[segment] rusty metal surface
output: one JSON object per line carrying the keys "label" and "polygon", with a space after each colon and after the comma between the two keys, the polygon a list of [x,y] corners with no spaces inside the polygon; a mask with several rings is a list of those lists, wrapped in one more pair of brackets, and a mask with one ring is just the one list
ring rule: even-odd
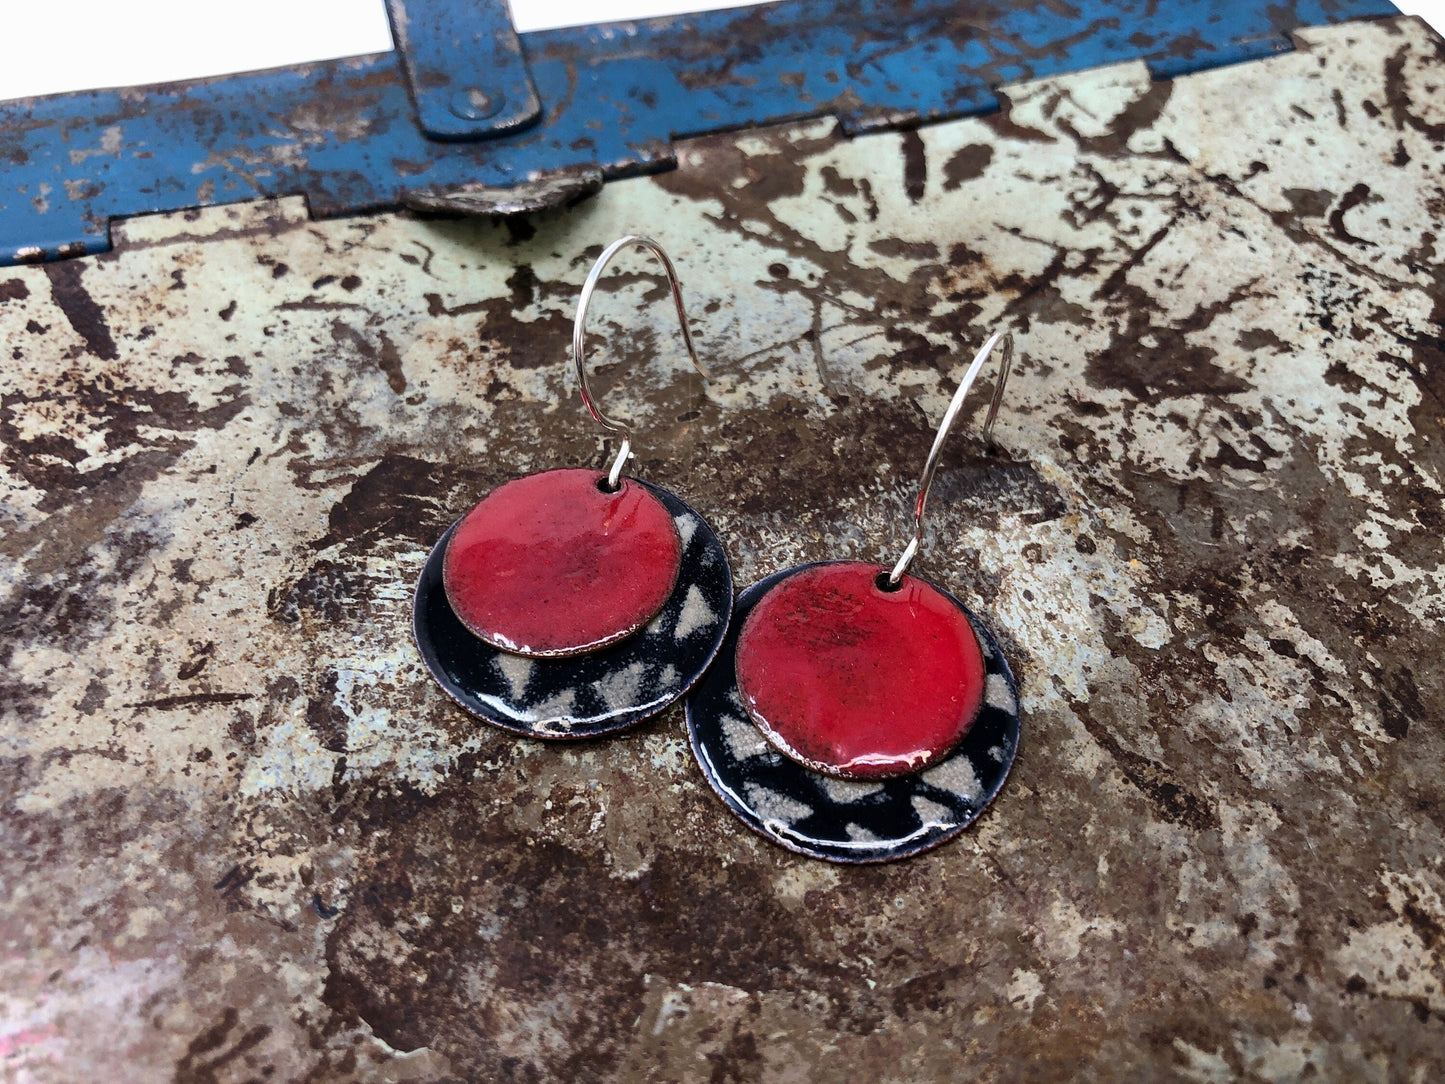
{"label": "rusty metal surface", "polygon": [[[130,221],[110,255],[0,273],[0,554],[5,582],[0,650],[0,1063],[13,1079],[835,1080],[1105,1078],[1425,1080],[1445,1073],[1445,875],[1442,871],[1442,375],[1445,50],[1419,21],[1313,30],[1300,52],[1156,84],[1138,63],[1008,88],[999,115],[841,142],[826,122],[686,143],[675,173],[620,182],[574,210],[506,225],[378,217],[311,223],[299,199]],[[644,227],[676,254],[714,382],[683,373],[660,279],[641,263],[605,280],[600,392],[638,427],[639,474],[675,489],[719,528],[741,584],[799,560],[897,553],[919,464],[970,349],[998,325],[1015,327],[1020,355],[993,452],[959,439],[938,471],[920,572],[949,585],[998,634],[1021,677],[1026,731],[1012,778],[994,807],[955,844],[900,866],[841,870],[769,847],[726,814],[689,761],[678,709],[624,739],[562,750],[473,725],[427,680],[406,634],[411,585],[431,542],[459,510],[509,474],[607,460],[565,367],[572,309],[590,261],[611,238]]]}
{"label": "rusty metal surface", "polygon": [[[415,0],[411,34],[399,0],[391,9],[415,82],[409,87],[397,52],[156,87],[95,91],[0,103],[0,267],[106,251],[113,221],[140,214],[303,194],[313,215],[324,218],[400,207],[408,191],[445,192],[468,187],[508,188],[569,171],[594,170],[611,179],[672,167],[677,138],[832,114],[852,133],[982,113],[996,108],[995,86],[1141,58],[1160,76],[1276,54],[1290,48],[1290,33],[1305,27],[1397,14],[1389,0],[1096,0],[1078,6],[1051,0],[797,0],[653,20],[541,31],[521,36],[522,61],[479,71],[476,48],[457,43],[480,35],[511,57],[512,41],[499,39],[499,0]],[[447,129],[436,95],[486,125],[519,125],[467,143],[430,140],[422,129]],[[542,118],[526,126],[534,97],[542,103]]]}

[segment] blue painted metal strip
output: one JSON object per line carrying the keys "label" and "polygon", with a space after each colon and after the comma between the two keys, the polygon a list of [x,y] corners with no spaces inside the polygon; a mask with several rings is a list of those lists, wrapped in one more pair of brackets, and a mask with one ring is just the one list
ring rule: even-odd
{"label": "blue painted metal strip", "polygon": [[540,117],[541,108],[504,0],[387,0],[387,7],[399,59],[425,136],[438,139],[470,139],[484,137],[530,124]]}
{"label": "blue painted metal strip", "polygon": [[105,250],[111,218],[286,194],[306,194],[314,215],[327,216],[396,206],[404,190],[482,184],[504,187],[565,167],[595,166],[611,177],[662,168],[671,163],[673,138],[819,115],[837,115],[848,130],[953,117],[994,109],[996,85],[1140,58],[1161,75],[1234,62],[1285,49],[1295,28],[1397,13],[1388,0],[1091,0],[1069,16],[1065,5],[1038,0],[1029,6],[935,0],[875,7],[857,0],[792,0],[766,7],[522,35],[521,44],[546,116],[537,126],[475,144],[429,141],[416,125],[404,78],[394,54],[133,91],[91,92],[0,104],[0,264]]}

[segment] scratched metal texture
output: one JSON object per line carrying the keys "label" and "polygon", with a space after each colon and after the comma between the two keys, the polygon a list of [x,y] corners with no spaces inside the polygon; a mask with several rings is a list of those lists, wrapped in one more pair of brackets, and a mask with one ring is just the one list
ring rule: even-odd
{"label": "scratched metal texture", "polygon": [[[1419,21],[1399,19],[1308,32],[1297,52],[1159,83],[1138,63],[1004,88],[998,114],[846,141],[822,121],[681,143],[675,172],[617,182],[582,207],[504,224],[375,216],[313,223],[300,198],[129,221],[111,253],[0,274],[0,583],[0,1066],[19,1080],[585,1080],[1438,1079],[1445,1074],[1445,644],[1441,537],[1444,422],[1445,45]],[[641,258],[607,278],[596,305],[602,402],[639,426],[640,475],[674,489],[718,527],[741,585],[804,559],[892,557],[907,539],[915,474],[970,351],[993,327],[1014,327],[1021,355],[993,454],[964,432],[943,457],[919,571],[951,588],[997,634],[1020,677],[1026,731],[1010,783],[976,826],[939,852],[890,867],[838,868],[771,847],[725,812],[691,762],[679,708],[621,739],[559,749],[474,724],[429,681],[407,636],[411,587],[433,540],[480,493],[522,471],[609,461],[566,370],[571,317],[587,269],[603,243],[644,228],[677,256],[713,382],[687,371],[662,280]]]}
{"label": "scratched metal texture", "polygon": [[[1289,34],[1302,27],[1396,13],[1389,0],[1093,0],[1080,8],[1050,0],[918,0],[879,4],[861,0],[790,0],[757,8],[521,35],[521,48],[544,113],[534,126],[473,143],[430,142],[422,135],[396,53],[144,90],[98,91],[0,104],[0,265],[104,251],[113,219],[143,213],[302,193],[317,218],[399,206],[405,192],[510,187],[556,172],[598,171],[613,178],[666,168],[674,162],[674,138],[822,115],[836,115],[850,131],[981,113],[997,108],[996,85],[1143,58],[1158,77],[1270,55],[1290,48]],[[466,53],[424,35],[413,64],[427,71]],[[418,7],[485,30],[487,16],[467,0]],[[442,110],[427,99],[423,114],[434,123]]]}

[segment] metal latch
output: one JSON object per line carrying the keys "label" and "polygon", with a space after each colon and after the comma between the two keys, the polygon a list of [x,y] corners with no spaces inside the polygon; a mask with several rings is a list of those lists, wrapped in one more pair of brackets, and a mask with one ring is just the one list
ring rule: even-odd
{"label": "metal latch", "polygon": [[386,0],[396,49],[422,131],[428,138],[448,140],[476,139],[525,127],[540,118],[541,105],[505,0]]}

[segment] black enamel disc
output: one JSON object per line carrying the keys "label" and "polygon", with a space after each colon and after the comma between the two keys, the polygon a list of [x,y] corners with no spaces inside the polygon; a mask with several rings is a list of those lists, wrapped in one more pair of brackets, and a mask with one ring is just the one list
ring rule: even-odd
{"label": "black enamel disc", "polygon": [[914,775],[875,781],[844,780],[813,772],[778,752],[752,723],[738,693],[733,662],[739,629],[756,602],[772,587],[808,565],[781,571],[743,590],[736,603],[736,618],[710,671],[687,698],[686,714],[692,748],[705,777],[729,808],[751,828],[776,843],[803,854],[840,863],[884,862],[908,857],[949,840],[974,821],[999,792],[1016,755],[1020,733],[1019,699],[1015,679],[993,637],[952,595],[942,592],[965,613],[977,634],[985,663],[985,698],[976,721],[954,751],[929,769]]}
{"label": "black enamel disc", "polygon": [[467,631],[449,607],[442,581],[443,558],[454,523],[434,548],[419,579],[414,600],[413,633],[423,661],[443,690],[468,712],[496,726],[526,736],[551,739],[578,739],[616,732],[632,726],[673,704],[698,680],[716,654],[728,627],[733,603],[731,574],[722,545],[704,519],[674,494],[643,481],[673,516],[683,548],[676,586],[659,613],[646,627],[624,640],[589,654],[558,658],[530,658],[511,654],[482,642]]}

